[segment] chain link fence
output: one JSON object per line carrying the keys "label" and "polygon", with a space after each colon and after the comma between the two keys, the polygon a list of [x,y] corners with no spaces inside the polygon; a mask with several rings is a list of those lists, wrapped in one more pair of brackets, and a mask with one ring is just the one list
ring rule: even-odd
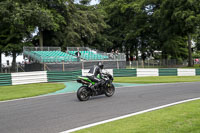
{"label": "chain link fence", "polygon": [[162,59],[158,60],[141,60],[135,61],[137,60],[133,61],[127,61],[126,66],[127,64],[127,68],[171,68],[186,67],[188,65],[188,61],[187,60],[181,61],[179,61],[175,59],[171,59],[167,60],[165,59]]}
{"label": "chain link fence", "polygon": [[16,66],[11,65],[13,64],[9,65],[5,64],[0,64],[0,73],[6,73],[19,72],[25,72],[25,65],[20,63],[17,63]]}
{"label": "chain link fence", "polygon": [[[0,71],[0,73],[4,73],[21,72],[40,71],[71,71],[85,69],[89,69],[94,65],[98,63],[100,61],[82,61],[78,62],[69,62],[51,63],[47,63],[31,62],[23,64],[16,64],[15,68],[11,63],[11,65],[1,64]],[[108,61],[102,61],[104,65],[104,68],[109,69],[123,69],[142,68],[176,68],[187,67],[188,63],[187,64],[187,60],[182,62],[175,60],[148,60],[142,61],[144,60],[132,61],[122,61],[118,60],[114,61],[115,60],[112,60]]]}
{"label": "chain link fence", "polygon": [[35,51],[61,51],[61,48],[59,47],[23,47],[23,51],[28,51],[26,52]]}
{"label": "chain link fence", "polygon": [[[85,69],[89,69],[98,63],[100,61],[87,61],[83,62],[77,62],[65,63],[67,62],[59,63],[46,63],[40,64],[42,63],[37,63],[25,64],[25,71],[71,71]],[[126,67],[126,61],[103,61],[104,67],[106,69],[125,69]]]}

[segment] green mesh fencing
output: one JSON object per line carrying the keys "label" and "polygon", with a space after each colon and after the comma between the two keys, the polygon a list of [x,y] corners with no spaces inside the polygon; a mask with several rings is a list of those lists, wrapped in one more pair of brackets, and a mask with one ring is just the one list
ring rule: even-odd
{"label": "green mesh fencing", "polygon": [[77,79],[77,77],[82,75],[82,71],[80,70],[76,71],[63,71],[65,72],[59,71],[48,71],[47,74],[48,82],[61,82],[72,81]]}
{"label": "green mesh fencing", "polygon": [[113,72],[114,77],[136,77],[137,76],[137,72],[136,69],[114,69]]}
{"label": "green mesh fencing", "polygon": [[12,85],[11,74],[1,74],[0,72],[0,86],[5,86]]}
{"label": "green mesh fencing", "polygon": [[177,73],[177,69],[176,68],[173,68],[169,69],[159,69],[159,76],[177,76],[178,74]]}

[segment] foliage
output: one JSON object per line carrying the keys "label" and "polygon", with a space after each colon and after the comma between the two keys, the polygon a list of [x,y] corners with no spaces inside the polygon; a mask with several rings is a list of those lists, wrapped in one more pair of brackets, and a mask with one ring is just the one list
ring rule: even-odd
{"label": "foliage", "polygon": [[[1,11],[0,12],[1,27],[0,30],[0,42],[3,47],[1,51],[11,55],[13,56],[13,67],[15,67],[16,59],[17,54],[21,53],[24,45],[25,46],[30,45],[30,39],[32,35],[31,36],[32,33],[35,29],[37,26],[42,31],[45,29],[52,30],[56,30],[59,28],[59,24],[64,23],[62,16],[52,9],[52,6],[58,6],[58,4],[55,4],[55,1],[48,2],[46,1],[39,1],[35,0],[31,1],[27,0],[6,0],[0,2]],[[57,3],[61,3],[64,1],[58,0]]]}
{"label": "foliage", "polygon": [[198,52],[193,53],[193,56],[192,54],[193,58],[200,58],[200,51],[196,51]]}
{"label": "foliage", "polygon": [[[91,0],[52,0],[48,1],[44,0],[5,0],[0,2],[0,42],[1,52],[5,52],[13,55],[22,51],[22,47],[26,45],[30,45],[30,42],[37,46],[44,41],[44,46],[58,46],[65,50],[67,46],[74,47],[87,46],[109,52],[112,49],[118,49],[122,52],[126,52],[127,58],[130,56],[136,56],[136,59],[141,58],[144,60],[154,56],[154,51],[162,51],[162,59],[175,59],[184,60],[189,58],[189,65],[191,62],[191,48],[192,40],[196,41],[197,49],[199,49],[200,35],[199,29],[200,25],[200,2],[197,0],[135,0],[117,0],[113,1],[109,0],[101,0],[99,5],[90,5]],[[36,29],[40,30],[39,31],[38,35],[33,38],[32,34]]]}

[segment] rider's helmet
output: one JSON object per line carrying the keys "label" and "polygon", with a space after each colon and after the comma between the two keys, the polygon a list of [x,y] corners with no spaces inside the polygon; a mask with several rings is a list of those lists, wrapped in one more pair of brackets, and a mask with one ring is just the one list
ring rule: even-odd
{"label": "rider's helmet", "polygon": [[102,62],[98,62],[97,64],[102,70],[104,66]]}

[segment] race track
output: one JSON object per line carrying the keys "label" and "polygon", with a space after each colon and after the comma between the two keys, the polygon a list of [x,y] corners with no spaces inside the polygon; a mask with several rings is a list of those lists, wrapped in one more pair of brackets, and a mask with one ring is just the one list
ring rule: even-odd
{"label": "race track", "polygon": [[93,123],[136,112],[152,108],[171,103],[188,99],[200,97],[200,82],[195,83],[185,83],[165,84],[145,86],[125,87],[120,88],[116,88],[116,92],[114,96],[110,98],[103,96],[93,98],[86,102],[79,102],[76,97],[76,93],[49,96],[27,99],[5,102],[0,102],[0,132],[3,133],[56,133],[70,129],[89,124]]}

